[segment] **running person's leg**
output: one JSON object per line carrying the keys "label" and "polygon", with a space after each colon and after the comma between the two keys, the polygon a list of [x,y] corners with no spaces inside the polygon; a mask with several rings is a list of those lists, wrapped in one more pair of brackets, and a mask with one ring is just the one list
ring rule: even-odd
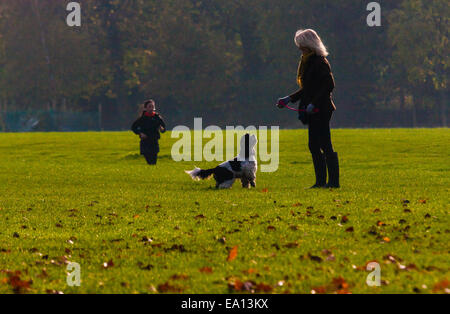
{"label": "running person's leg", "polygon": [[146,160],[149,165],[156,165],[157,161],[157,156],[159,152],[159,146],[157,141],[145,141],[141,142],[141,152],[144,156]]}
{"label": "running person's leg", "polygon": [[157,156],[156,154],[152,154],[148,153],[149,154],[145,154],[144,156],[146,160],[149,165],[156,165],[157,161]]}

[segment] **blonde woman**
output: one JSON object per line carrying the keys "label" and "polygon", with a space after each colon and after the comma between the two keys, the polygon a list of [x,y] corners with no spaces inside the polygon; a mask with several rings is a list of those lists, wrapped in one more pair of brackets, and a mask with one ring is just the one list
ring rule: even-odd
{"label": "blonde woman", "polygon": [[[299,90],[291,95],[278,100],[278,108],[284,108],[290,103],[300,102],[299,109],[299,118],[303,123],[308,125],[309,135],[309,148],[312,155],[316,178],[316,183],[310,188],[339,188],[339,166],[338,155],[334,150],[331,142],[330,121],[333,113],[336,109],[332,99],[332,92],[335,86],[334,78],[332,73],[330,64],[326,58],[329,54],[321,39],[315,31],[311,29],[297,31],[294,39],[296,45],[302,53],[302,55],[298,69],[297,82],[299,86]],[[326,182],[327,176],[327,168],[328,170],[328,183]]]}

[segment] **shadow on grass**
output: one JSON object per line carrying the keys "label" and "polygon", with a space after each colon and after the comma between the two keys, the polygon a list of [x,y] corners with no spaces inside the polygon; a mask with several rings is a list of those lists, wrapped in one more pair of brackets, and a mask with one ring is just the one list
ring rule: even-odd
{"label": "shadow on grass", "polygon": [[[121,160],[139,160],[145,157],[138,153],[135,153],[131,152],[124,155],[119,158]],[[172,160],[172,159],[171,155],[158,155],[158,160]]]}

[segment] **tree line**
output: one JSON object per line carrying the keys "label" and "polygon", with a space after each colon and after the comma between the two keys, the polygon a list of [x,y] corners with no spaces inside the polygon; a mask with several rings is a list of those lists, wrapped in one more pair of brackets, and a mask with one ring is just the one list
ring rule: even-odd
{"label": "tree line", "polygon": [[335,126],[346,127],[446,126],[448,118],[449,30],[450,9],[447,0],[421,0],[379,1],[382,9],[382,27],[369,27],[366,22],[368,1],[358,0],[295,0],[81,0],[82,27],[69,27],[66,23],[68,1],[38,0],[0,0],[0,123],[0,128],[7,112],[52,110],[58,112],[100,112],[99,121],[103,129],[127,129],[138,111],[140,103],[149,98],[155,99],[162,114],[172,127],[177,124],[192,125],[194,117],[203,117],[205,123],[222,126],[239,124],[272,125],[298,128],[300,124],[293,113],[276,110],[274,104],[278,98],[296,90],[296,73],[300,54],[293,41],[295,30],[302,28],[312,28],[318,31],[328,48],[337,86],[334,95],[338,109],[334,121]]}

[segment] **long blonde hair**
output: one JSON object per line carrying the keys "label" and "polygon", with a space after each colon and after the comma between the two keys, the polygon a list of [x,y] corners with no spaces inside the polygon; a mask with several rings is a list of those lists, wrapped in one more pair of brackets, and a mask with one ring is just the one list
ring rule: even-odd
{"label": "long blonde hair", "polygon": [[311,50],[316,54],[320,56],[327,57],[329,54],[325,46],[322,41],[317,32],[311,29],[304,30],[298,30],[295,35],[294,40],[297,47],[303,47],[307,48]]}

